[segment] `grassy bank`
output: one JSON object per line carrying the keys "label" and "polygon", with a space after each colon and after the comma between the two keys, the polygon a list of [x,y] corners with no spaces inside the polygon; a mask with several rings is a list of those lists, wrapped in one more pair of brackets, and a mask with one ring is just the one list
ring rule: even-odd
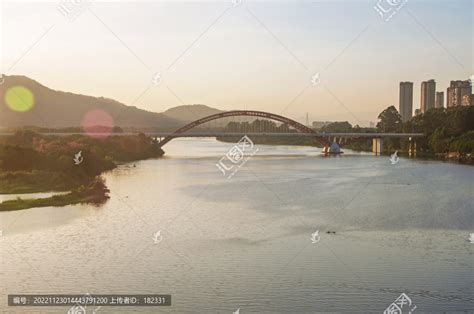
{"label": "grassy bank", "polygon": [[48,198],[36,199],[26,199],[26,200],[19,198],[0,203],[0,211],[10,211],[26,209],[36,207],[63,206],[81,203],[90,203],[99,205],[104,203],[109,198],[108,194],[109,192],[102,179],[96,178],[89,186],[81,186],[71,191],[70,193],[62,195],[56,195]]}

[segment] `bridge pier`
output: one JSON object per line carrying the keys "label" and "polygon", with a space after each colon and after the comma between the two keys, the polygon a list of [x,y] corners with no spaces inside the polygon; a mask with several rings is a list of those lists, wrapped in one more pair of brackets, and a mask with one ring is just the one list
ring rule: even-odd
{"label": "bridge pier", "polygon": [[412,157],[416,157],[417,150],[416,141],[411,137],[409,137],[409,156]]}
{"label": "bridge pier", "polygon": [[373,138],[372,152],[376,155],[381,155],[379,154],[383,153],[383,138]]}

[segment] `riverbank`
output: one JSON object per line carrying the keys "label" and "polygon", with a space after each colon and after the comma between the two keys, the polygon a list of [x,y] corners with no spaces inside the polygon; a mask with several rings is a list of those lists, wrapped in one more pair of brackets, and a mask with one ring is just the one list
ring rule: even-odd
{"label": "riverbank", "polygon": [[19,210],[37,207],[62,206],[85,203],[100,205],[109,199],[109,194],[110,191],[106,186],[102,178],[98,177],[92,183],[87,186],[81,186],[73,190],[69,193],[61,195],[55,195],[49,198],[31,199],[24,199],[18,198],[14,200],[5,201],[0,204],[0,211],[10,211]]}
{"label": "riverbank", "polygon": [[41,199],[19,199],[6,201],[0,204],[0,211],[6,211],[48,206],[62,206],[80,203],[88,203],[99,204],[105,202],[108,198],[108,189],[100,176],[103,172],[116,168],[118,163],[158,157],[162,156],[164,153],[154,140],[144,135],[98,138],[76,135],[68,137],[45,137],[30,131],[19,131],[14,136],[1,140],[0,145],[0,194],[33,193],[55,191],[69,191],[69,193]]}

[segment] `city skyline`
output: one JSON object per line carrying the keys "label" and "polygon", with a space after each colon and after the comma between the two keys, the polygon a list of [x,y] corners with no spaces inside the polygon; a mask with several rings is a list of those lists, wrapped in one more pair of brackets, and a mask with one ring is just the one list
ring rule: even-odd
{"label": "city skyline", "polygon": [[432,79],[421,82],[420,102],[418,107],[413,107],[413,82],[400,82],[398,111],[403,122],[410,120],[414,116],[425,112],[434,108],[449,108],[455,106],[472,106],[474,98],[472,91],[473,82],[472,77],[467,80],[451,80],[450,84],[447,88],[446,105],[443,91],[438,91],[436,85],[436,80]]}
{"label": "city skyline", "polygon": [[[384,21],[374,9],[373,0],[359,3],[276,3],[268,4],[249,2],[234,7],[228,3],[183,5],[167,3],[115,4],[95,3],[70,23],[58,12],[57,3],[33,4],[7,2],[3,4],[3,34],[2,73],[25,75],[55,89],[95,96],[105,96],[147,110],[158,112],[183,104],[203,104],[225,110],[240,108],[279,112],[301,120],[308,112],[311,121],[348,121],[354,124],[370,124],[385,107],[399,103],[398,82],[408,80],[418,85],[427,78],[434,78],[439,86],[448,87],[450,80],[466,80],[473,72],[469,31],[459,32],[472,18],[472,4],[464,1],[438,1],[429,5],[412,0],[389,21]],[[441,18],[447,12],[456,13],[457,21],[448,21]],[[161,84],[151,85],[155,73],[160,73]],[[321,84],[312,85],[312,79],[318,72]],[[420,100],[419,89],[415,87],[413,97]],[[341,17],[341,10],[351,12],[350,16]],[[125,28],[121,22],[128,21]]]}

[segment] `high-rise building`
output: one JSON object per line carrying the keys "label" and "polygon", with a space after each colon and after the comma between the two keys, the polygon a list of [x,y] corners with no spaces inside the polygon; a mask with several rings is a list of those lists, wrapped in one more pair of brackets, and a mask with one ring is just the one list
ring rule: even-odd
{"label": "high-rise building", "polygon": [[459,106],[463,105],[463,97],[465,100],[465,96],[469,96],[469,99],[472,92],[471,86],[471,82],[469,80],[463,81],[459,80],[457,81],[451,81],[450,85],[451,86],[447,88],[447,107]]}
{"label": "high-rise building", "polygon": [[436,92],[435,108],[443,108],[444,106],[444,92]]}
{"label": "high-rise building", "polygon": [[403,122],[405,122],[411,119],[413,110],[413,83],[411,82],[400,82],[399,103],[399,112],[401,116]]}
{"label": "high-rise building", "polygon": [[436,82],[432,79],[431,80],[422,82],[421,87],[421,101],[420,108],[422,113],[424,113],[430,109],[435,108],[435,104]]}

